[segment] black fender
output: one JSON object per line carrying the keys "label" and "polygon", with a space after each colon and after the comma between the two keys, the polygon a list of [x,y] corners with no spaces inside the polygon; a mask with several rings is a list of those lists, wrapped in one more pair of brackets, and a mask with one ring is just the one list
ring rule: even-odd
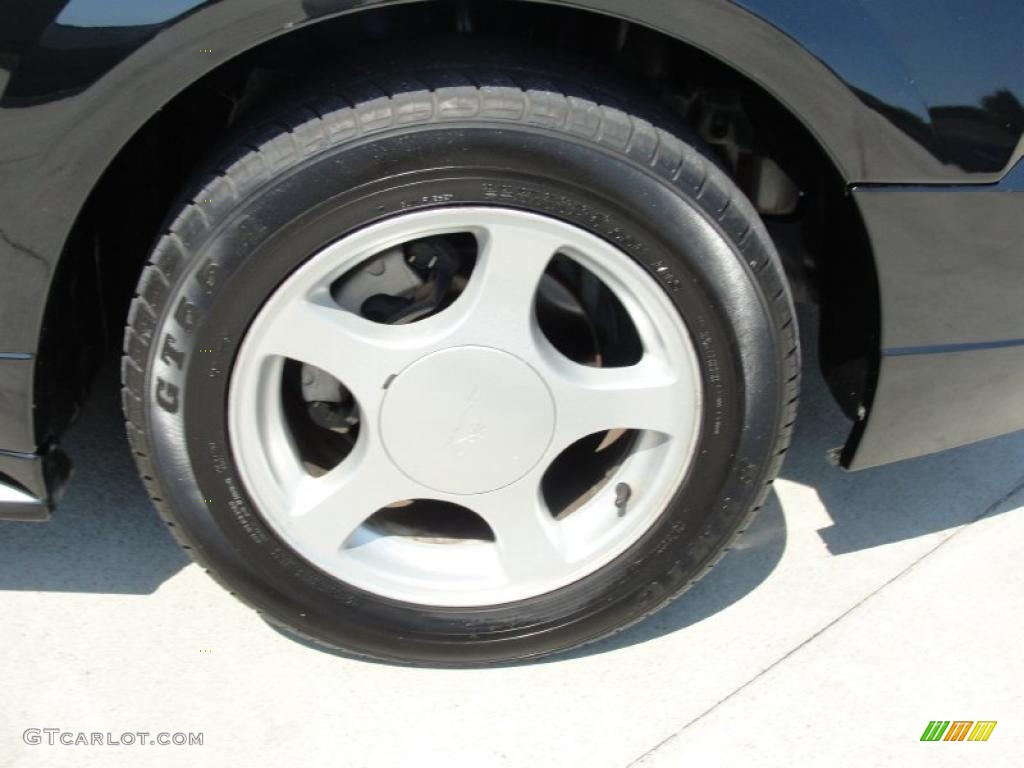
{"label": "black fender", "polygon": [[[6,0],[0,7],[0,257],[13,277],[0,288],[0,351],[31,352],[35,349],[49,277],[77,215],[100,176],[131,136],[163,105],[207,73],[256,45],[331,17],[410,0],[139,0],[128,5],[97,0]],[[1024,23],[1024,8],[1011,0],[1001,3],[1003,18],[956,0],[942,0],[941,5],[963,5],[959,27],[945,26],[946,39],[934,39],[928,53],[894,48],[901,27],[914,18],[914,5],[927,17],[940,15],[932,0],[900,3],[897,10],[872,0],[831,0],[810,4],[797,0],[648,0],[633,4],[618,0],[576,0],[568,5],[641,23],[705,50],[763,86],[808,127],[848,182],[954,183],[996,181],[1010,165],[1024,126],[1018,125],[984,137],[988,144],[957,164],[931,115],[942,92],[924,93],[921,72],[932,66],[950,67],[947,59],[963,49],[958,28],[983,25],[988,60],[1004,67],[1001,74],[973,65],[975,81],[963,87],[969,99],[981,99],[1009,74],[1018,81],[1007,90],[1011,101],[1024,93],[1024,66],[1013,69],[1006,58],[1019,49],[1015,33]],[[989,124],[981,109],[960,121]]]}

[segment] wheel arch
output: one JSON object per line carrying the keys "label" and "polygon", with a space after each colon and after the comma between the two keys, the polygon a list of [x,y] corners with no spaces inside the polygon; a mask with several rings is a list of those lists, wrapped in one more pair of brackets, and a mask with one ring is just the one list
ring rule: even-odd
{"label": "wheel arch", "polygon": [[[131,296],[123,294],[146,254],[137,252],[137,243],[154,238],[158,230],[138,233],[135,242],[102,252],[95,233],[97,221],[109,218],[132,188],[124,179],[138,175],[151,143],[168,140],[160,135],[162,118],[183,109],[191,115],[175,129],[187,128],[197,138],[216,138],[218,119],[204,112],[205,105],[217,110],[217,88],[257,53],[343,19],[372,18],[370,14],[386,12],[400,14],[444,4],[448,12],[458,14],[460,6],[421,0],[385,0],[368,4],[345,0],[264,0],[258,4],[231,0],[199,6],[169,21],[157,33],[127,55],[90,87],[80,109],[74,180],[69,182],[78,207],[68,212],[59,262],[51,272],[45,314],[40,311],[39,326],[46,329],[41,338],[35,377],[35,402],[52,404],[36,410],[35,430],[40,444],[59,435],[77,405],[60,394],[69,379],[88,383],[90,370],[69,371],[59,347],[82,314],[97,312],[116,328],[120,308]],[[768,95],[827,167],[833,204],[846,210],[845,189],[870,173],[863,138],[879,118],[820,58],[766,19],[722,0],[695,0],[687,3],[655,2],[635,5],[624,15],[619,3],[603,0],[568,3],[512,0],[511,4],[529,6],[531,13],[544,13],[549,7],[571,8],[572,13],[624,22],[702,52]],[[851,413],[871,394],[875,350],[870,347],[877,321],[877,296],[872,296],[854,324],[847,320],[837,348],[839,357],[848,357],[848,344],[869,358],[855,397],[847,405]],[[863,284],[877,293],[866,239],[856,268],[866,273]],[[102,347],[106,339],[87,339],[82,349]],[[156,196],[164,201],[171,192],[163,190]],[[113,291],[105,285],[113,280],[120,284]]]}

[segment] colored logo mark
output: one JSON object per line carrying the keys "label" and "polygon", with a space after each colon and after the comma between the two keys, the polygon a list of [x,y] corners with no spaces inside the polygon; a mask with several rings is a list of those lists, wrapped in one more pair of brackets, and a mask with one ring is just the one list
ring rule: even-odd
{"label": "colored logo mark", "polygon": [[925,741],[987,741],[995,728],[998,721],[939,721],[930,721],[920,740]]}

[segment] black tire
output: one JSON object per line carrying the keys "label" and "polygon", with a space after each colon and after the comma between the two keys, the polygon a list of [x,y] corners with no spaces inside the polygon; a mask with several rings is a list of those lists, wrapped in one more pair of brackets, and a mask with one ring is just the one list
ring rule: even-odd
{"label": "black tire", "polygon": [[[181,545],[221,583],[272,621],[311,639],[362,656],[417,663],[470,664],[534,657],[596,640],[651,614],[691,585],[717,561],[763,503],[789,443],[799,384],[799,358],[792,303],[778,255],[751,204],[697,142],[549,83],[524,82],[521,75],[477,69],[392,76],[316,99],[263,127],[199,183],[157,244],[139,282],[126,331],[123,364],[123,397],[128,434],[150,496]],[[265,297],[311,254],[345,233],[403,210],[477,203],[521,208],[569,221],[617,244],[661,282],[697,343],[705,398],[695,463],[673,501],[650,530],[620,558],[577,583],[529,600],[481,609],[443,609],[396,603],[350,587],[309,565],[272,532],[240,482],[228,445],[225,405],[228,377],[241,337]]]}

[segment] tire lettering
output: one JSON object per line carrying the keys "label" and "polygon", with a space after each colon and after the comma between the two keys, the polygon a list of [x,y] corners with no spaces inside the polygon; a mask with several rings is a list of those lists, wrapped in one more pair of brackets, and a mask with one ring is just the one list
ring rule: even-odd
{"label": "tire lettering", "polygon": [[161,360],[168,365],[174,365],[178,370],[182,369],[185,358],[185,353],[175,347],[176,338],[172,335],[168,333],[164,338],[163,347],[161,353]]}
{"label": "tire lettering", "polygon": [[156,399],[159,406],[172,415],[178,412],[180,405],[180,391],[177,386],[168,382],[161,378],[158,378],[156,388]]}
{"label": "tire lettering", "polygon": [[515,185],[484,182],[481,187],[483,195],[486,199],[508,201],[540,208],[561,216],[569,217],[585,223],[621,247],[636,254],[644,253],[647,249],[644,245],[616,223],[609,215],[575,199],[546,190],[542,191]]}
{"label": "tire lettering", "polygon": [[681,281],[675,275],[664,261],[659,260],[649,264],[654,271],[659,280],[671,291],[677,291],[681,286]]}
{"label": "tire lettering", "polygon": [[197,320],[197,307],[193,304],[183,297],[179,302],[178,306],[175,312],[175,319],[178,323],[186,332],[190,333],[194,330]]}
{"label": "tire lettering", "polygon": [[207,296],[211,295],[216,288],[220,275],[221,270],[220,266],[211,260],[207,260],[198,271],[195,278],[199,286]]}

